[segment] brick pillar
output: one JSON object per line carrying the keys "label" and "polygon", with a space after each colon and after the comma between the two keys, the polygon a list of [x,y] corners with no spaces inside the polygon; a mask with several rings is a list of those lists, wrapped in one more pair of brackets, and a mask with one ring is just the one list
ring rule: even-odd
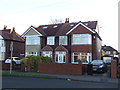
{"label": "brick pillar", "polygon": [[116,60],[112,60],[111,65],[111,78],[117,78],[117,61]]}
{"label": "brick pillar", "polygon": [[27,70],[28,72],[32,71],[32,60],[27,60]]}
{"label": "brick pillar", "polygon": [[42,62],[41,58],[39,61],[38,59],[38,68],[37,72],[40,72],[39,67],[40,69],[40,63],[42,63]]}
{"label": "brick pillar", "polygon": [[77,61],[79,62],[80,69],[79,67],[80,71],[80,75],[82,75],[82,61],[81,60]]}
{"label": "brick pillar", "polygon": [[25,66],[22,62],[21,67],[21,71],[24,72],[25,72]]}

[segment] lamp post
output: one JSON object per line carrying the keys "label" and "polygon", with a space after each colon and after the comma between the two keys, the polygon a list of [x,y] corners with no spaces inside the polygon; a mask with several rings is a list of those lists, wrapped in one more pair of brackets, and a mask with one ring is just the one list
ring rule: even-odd
{"label": "lamp post", "polygon": [[11,57],[10,70],[10,75],[12,71],[12,62],[13,50],[13,41],[11,41],[10,48],[11,53]]}

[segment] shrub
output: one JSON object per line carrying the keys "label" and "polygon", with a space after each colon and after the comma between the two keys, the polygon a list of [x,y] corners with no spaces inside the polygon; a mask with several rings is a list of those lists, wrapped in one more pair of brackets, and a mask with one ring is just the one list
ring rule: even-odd
{"label": "shrub", "polygon": [[50,62],[51,62],[51,57],[43,56],[41,56],[42,63],[43,62],[47,62],[45,63]]}
{"label": "shrub", "polygon": [[46,62],[51,62],[51,58],[50,57],[42,56],[28,56],[22,59],[22,63],[26,64],[24,65],[27,66],[27,60],[32,60],[32,66],[31,66],[33,71],[37,71],[38,64],[38,60],[40,60],[41,58],[42,62],[48,63]]}
{"label": "shrub", "polygon": [[27,66],[27,62],[28,58],[26,58],[28,57],[24,58],[23,57],[22,62],[25,66],[26,68]]}

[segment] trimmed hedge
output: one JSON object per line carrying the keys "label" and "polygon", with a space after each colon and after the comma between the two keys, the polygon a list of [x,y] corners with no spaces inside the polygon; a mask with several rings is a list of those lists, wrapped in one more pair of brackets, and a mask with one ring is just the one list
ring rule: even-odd
{"label": "trimmed hedge", "polygon": [[23,57],[22,62],[25,66],[26,68],[28,66],[27,63],[28,60],[32,60],[32,69],[33,71],[37,71],[38,65],[38,60],[42,60],[42,62],[49,63],[47,62],[51,62],[51,58],[50,57],[42,56],[28,56],[24,58]]}

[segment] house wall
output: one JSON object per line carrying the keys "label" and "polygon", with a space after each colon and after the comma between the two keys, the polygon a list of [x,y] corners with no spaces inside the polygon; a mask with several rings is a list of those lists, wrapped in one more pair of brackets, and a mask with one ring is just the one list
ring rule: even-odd
{"label": "house wall", "polygon": [[5,59],[11,56],[9,55],[11,54],[10,51],[10,42],[12,41],[8,40],[5,40],[6,48]]}
{"label": "house wall", "polygon": [[97,54],[97,59],[101,59],[102,49],[101,51],[102,46],[102,42],[96,35],[97,39],[96,37],[97,41],[96,39],[97,44],[96,48],[97,46],[97,52],[96,50]]}
{"label": "house wall", "polygon": [[92,52],[92,45],[72,45],[71,48],[71,52]]}
{"label": "house wall", "polygon": [[74,30],[69,33],[69,35],[76,34],[91,34],[93,33],[81,25],[79,25],[79,26],[74,29]]}
{"label": "house wall", "polygon": [[30,31],[25,34],[27,35],[40,35],[32,29]]}
{"label": "house wall", "polygon": [[25,42],[21,42],[15,41],[13,43],[13,56],[15,56],[21,58],[25,57]]}
{"label": "house wall", "polygon": [[[93,61],[95,59],[101,59],[101,51],[102,41],[98,38],[96,34],[93,34],[92,37],[92,57]],[[95,38],[94,39],[94,37],[95,37]]]}
{"label": "house wall", "polygon": [[39,52],[40,54],[41,46],[42,45],[26,45],[25,48],[26,48],[25,51],[28,52]]}
{"label": "house wall", "polygon": [[[13,41],[13,57],[20,57],[20,58],[24,57],[25,51],[25,43],[23,42]],[[11,42],[10,40],[5,40],[6,46],[6,48],[5,59],[11,56],[10,46]],[[21,56],[21,54],[22,54],[22,55]]]}

